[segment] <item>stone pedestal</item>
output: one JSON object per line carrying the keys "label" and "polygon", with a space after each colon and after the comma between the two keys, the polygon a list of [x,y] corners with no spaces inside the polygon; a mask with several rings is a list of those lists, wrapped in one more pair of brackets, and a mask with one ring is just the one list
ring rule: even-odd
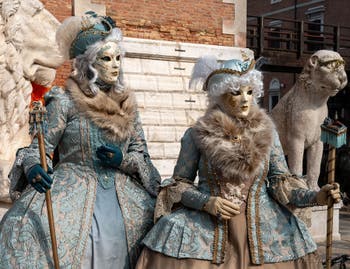
{"label": "stone pedestal", "polygon": [[[319,206],[313,208],[312,211],[311,227],[309,227],[309,229],[313,238],[316,242],[322,242],[326,240],[327,224],[327,206]],[[338,204],[334,206],[333,227],[333,240],[340,240],[341,238],[339,231],[339,211],[342,205]]]}

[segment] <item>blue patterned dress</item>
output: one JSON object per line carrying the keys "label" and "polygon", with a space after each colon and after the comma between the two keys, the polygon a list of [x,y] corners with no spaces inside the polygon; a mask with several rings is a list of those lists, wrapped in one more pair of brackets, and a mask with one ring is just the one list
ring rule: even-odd
{"label": "blue patterned dress", "polygon": [[[156,217],[161,217],[142,242],[146,245],[137,265],[136,269],[215,268],[221,269],[234,268],[291,268],[295,269],[318,268],[322,266],[318,255],[314,253],[317,247],[303,222],[294,216],[290,206],[307,207],[314,203],[316,192],[308,190],[304,182],[291,174],[287,167],[277,133],[272,122],[263,110],[253,107],[247,119],[230,118],[217,107],[213,107],[191,128],[187,130],[181,141],[181,148],[172,178],[162,183],[162,190],[157,198]],[[201,209],[211,196],[219,196],[239,205],[241,213],[226,221],[211,215]],[[198,174],[198,184],[193,184]]]}
{"label": "blue patterned dress", "polygon": [[[129,124],[132,135],[128,135],[121,139],[112,136],[86,115],[77,110],[77,105],[73,100],[71,91],[55,87],[45,96],[48,115],[48,132],[45,137],[46,151],[48,156],[58,147],[59,161],[54,168],[51,192],[60,266],[60,268],[117,268],[124,269],[133,268],[140,253],[140,242],[148,230],[152,227],[155,198],[160,179],[159,174],[151,163],[137,111]],[[50,237],[45,200],[45,195],[37,192],[28,184],[19,198],[3,218],[0,224],[0,268],[53,268]],[[95,153],[98,147],[105,144],[120,146],[124,156],[121,166],[117,169],[105,167],[100,162]],[[40,163],[37,143],[35,139],[29,147],[19,150],[12,174],[22,170],[27,171],[33,164]],[[21,182],[15,182],[17,187]]]}

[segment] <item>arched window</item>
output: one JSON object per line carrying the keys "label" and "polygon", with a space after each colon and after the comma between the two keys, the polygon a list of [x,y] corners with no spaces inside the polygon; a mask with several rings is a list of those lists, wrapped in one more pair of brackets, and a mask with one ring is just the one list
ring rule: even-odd
{"label": "arched window", "polygon": [[269,89],[269,113],[278,102],[280,98],[280,90],[281,86],[280,82],[277,78],[273,78],[270,82]]}

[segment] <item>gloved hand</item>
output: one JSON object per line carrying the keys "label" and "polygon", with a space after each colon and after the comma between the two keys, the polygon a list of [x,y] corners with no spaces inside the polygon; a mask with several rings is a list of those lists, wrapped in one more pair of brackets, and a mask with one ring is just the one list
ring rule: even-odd
{"label": "gloved hand", "polygon": [[109,166],[114,168],[118,168],[120,165],[123,159],[123,155],[122,152],[119,147],[115,146],[109,146],[103,145],[98,148],[96,152],[97,156],[101,161],[103,165]]}
{"label": "gloved hand", "polygon": [[28,182],[40,193],[44,193],[51,188],[52,183],[53,181],[52,179],[39,164],[35,165],[29,169],[26,175]]}
{"label": "gloved hand", "polygon": [[327,184],[322,187],[320,191],[316,194],[316,201],[318,205],[328,205],[328,198],[329,196],[332,197],[333,203],[339,203],[341,200],[340,190],[339,185],[338,183],[334,183],[331,185],[332,184]]}
{"label": "gloved hand", "polygon": [[220,197],[215,196],[211,196],[208,202],[204,205],[203,210],[214,216],[218,217],[220,219],[227,220],[231,218],[236,215],[240,214],[240,207],[229,201]]}

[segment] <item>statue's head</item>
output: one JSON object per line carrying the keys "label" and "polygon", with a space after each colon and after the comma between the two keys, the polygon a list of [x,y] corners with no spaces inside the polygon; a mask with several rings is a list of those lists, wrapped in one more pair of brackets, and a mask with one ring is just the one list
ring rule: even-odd
{"label": "statue's head", "polygon": [[12,1],[3,1],[2,6],[2,18],[5,24],[4,32],[6,39],[6,43],[10,45],[7,49],[7,53],[13,53],[12,57],[16,57],[15,61],[19,64],[15,70],[27,80],[43,86],[49,86],[55,78],[56,70],[63,62],[63,58],[59,50],[55,37],[56,30],[60,24],[55,17],[46,10],[41,2],[37,0],[27,1],[14,0]]}
{"label": "statue's head", "polygon": [[334,96],[347,85],[347,76],[345,70],[345,62],[339,53],[333,51],[327,50],[319,50],[312,55],[304,67],[303,71],[300,77],[303,80],[307,83],[316,86],[312,88],[317,89],[318,93],[327,96]]}
{"label": "statue's head", "polygon": [[22,146],[18,133],[27,124],[28,120],[29,104],[31,99],[32,87],[32,83],[44,86],[49,87],[55,78],[56,70],[63,62],[63,58],[58,48],[55,35],[56,31],[60,24],[56,18],[45,9],[42,3],[38,0],[7,0],[1,1],[0,8],[0,110],[0,131],[2,134],[2,139],[0,143],[0,159],[6,159],[13,155],[13,147]]}

